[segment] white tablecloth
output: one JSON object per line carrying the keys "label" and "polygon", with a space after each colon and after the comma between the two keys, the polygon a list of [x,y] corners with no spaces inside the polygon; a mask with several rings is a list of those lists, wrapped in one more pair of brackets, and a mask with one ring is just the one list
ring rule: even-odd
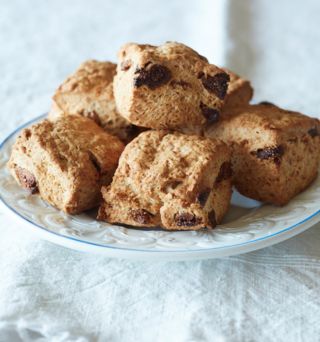
{"label": "white tablecloth", "polygon": [[[218,260],[166,263],[120,261],[68,250],[37,239],[24,231],[24,226],[16,226],[0,209],[0,341],[161,341],[215,341],[320,341],[320,247],[319,225],[284,243],[249,254]],[[286,0],[275,2],[267,0],[245,1],[181,1],[114,1],[110,0],[72,1],[11,0],[0,2],[0,104],[0,140],[18,125],[48,110],[52,91],[83,59],[91,58],[115,60],[115,53],[119,45],[127,41],[159,43],[168,40],[177,40],[189,44],[216,63],[224,64],[251,78],[256,89],[256,100],[267,100],[314,115],[319,114],[320,34],[319,30],[320,4],[317,0],[299,2]]]}

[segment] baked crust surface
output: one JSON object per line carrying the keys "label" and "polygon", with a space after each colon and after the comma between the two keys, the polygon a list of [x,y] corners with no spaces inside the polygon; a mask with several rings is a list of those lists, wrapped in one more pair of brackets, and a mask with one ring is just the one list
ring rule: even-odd
{"label": "baked crust surface", "polygon": [[318,172],[320,153],[320,125],[318,119],[311,118],[296,112],[288,111],[271,104],[261,104],[235,109],[226,116],[216,125],[209,128],[206,132],[206,136],[221,140],[231,147],[233,152],[232,163],[234,174],[234,183],[238,191],[244,195],[260,201],[281,205],[288,203],[290,199],[303,190],[314,180]]}
{"label": "baked crust surface", "polygon": [[201,129],[204,125],[216,123],[219,119],[220,113],[228,87],[229,75],[214,65],[208,63],[207,59],[183,44],[172,42],[168,42],[160,46],[142,45],[130,43],[123,46],[119,52],[118,59],[117,73],[114,80],[114,91],[118,112],[134,125],[155,129],[170,129],[181,131],[188,129],[194,132]]}
{"label": "baked crust surface", "polygon": [[91,120],[80,116],[68,116],[58,118],[53,122],[46,120],[23,130],[13,147],[11,156],[8,165],[13,176],[21,186],[34,193],[39,192],[41,197],[54,206],[68,213],[75,214],[99,205],[100,197],[100,191],[101,185],[110,183],[124,145],[119,139],[105,132]]}
{"label": "baked crust surface", "polygon": [[113,81],[116,71],[116,65],[110,62],[101,62],[94,60],[88,60],[80,65],[76,72],[67,78],[59,87],[54,94],[52,107],[49,116],[52,119],[62,115],[82,115],[93,120],[108,132],[119,137],[122,141],[127,142],[138,134],[139,129],[130,123],[117,112],[113,92]]}
{"label": "baked crust surface", "polygon": [[162,130],[160,131],[149,131],[142,133],[130,143],[126,147],[120,159],[118,168],[110,186],[102,188],[104,202],[99,211],[99,219],[105,220],[112,223],[121,223],[141,227],[151,227],[160,226],[169,230],[194,230],[206,227],[212,228],[221,221],[229,206],[231,190],[230,152],[225,144],[196,136],[189,136]]}

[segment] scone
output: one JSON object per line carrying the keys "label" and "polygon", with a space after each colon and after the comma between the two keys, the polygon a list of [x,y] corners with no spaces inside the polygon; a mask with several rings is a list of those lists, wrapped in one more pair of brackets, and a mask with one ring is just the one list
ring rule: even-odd
{"label": "scone", "polygon": [[103,203],[100,208],[98,218],[107,222],[125,224],[140,227],[154,227],[159,226],[169,230],[197,230],[205,227],[213,228],[221,221],[229,206],[231,191],[231,181],[230,152],[227,146],[223,143],[196,136],[190,136],[162,130],[158,131],[149,131],[142,133],[130,143],[126,147],[120,158],[119,164],[110,187],[102,187]]}
{"label": "scone", "polygon": [[318,172],[320,153],[320,127],[319,120],[308,117],[298,113],[284,110],[267,103],[236,109],[232,113],[225,117],[216,125],[209,128],[205,136],[220,139],[232,147],[233,152],[232,163],[234,175],[234,183],[238,191],[244,195],[260,201],[281,205],[288,203],[290,199],[303,190],[316,178]]}
{"label": "scone", "polygon": [[183,131],[187,130],[197,132],[205,125],[214,123],[219,120],[220,112],[228,87],[229,75],[221,69],[208,63],[206,59],[190,48],[182,44],[173,42],[168,42],[160,46],[142,45],[130,43],[123,46],[118,55],[117,73],[114,79],[114,95],[119,113],[135,125],[155,129],[170,129]]}
{"label": "scone", "polygon": [[49,114],[49,118],[53,118],[62,115],[74,115],[79,114],[92,119],[99,125],[100,125],[108,132],[119,137],[122,141],[127,142],[138,134],[139,129],[131,124],[116,111],[113,93],[113,79],[116,72],[116,65],[109,62],[101,62],[94,60],[88,60],[82,64],[76,72],[65,80],[65,81],[56,91],[53,97],[53,101],[52,108]]}
{"label": "scone", "polygon": [[13,176],[20,185],[32,193],[38,192],[42,198],[54,206],[70,214],[75,214],[94,207],[98,205],[101,198],[100,190],[102,185],[109,184],[117,166],[119,157],[124,147],[123,143],[117,138],[105,132],[90,119],[72,115],[59,118],[53,122],[46,120],[23,130],[13,147],[8,165]]}
{"label": "scone", "polygon": [[230,80],[227,92],[222,110],[222,115],[227,114],[232,108],[237,107],[248,105],[253,96],[253,89],[250,82],[247,80],[242,78],[238,75],[228,69],[223,68],[224,71],[229,74]]}

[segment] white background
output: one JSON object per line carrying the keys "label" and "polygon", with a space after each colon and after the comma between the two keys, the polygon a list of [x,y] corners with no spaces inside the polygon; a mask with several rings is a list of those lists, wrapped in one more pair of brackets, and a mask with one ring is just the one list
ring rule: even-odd
{"label": "white background", "polygon": [[[39,240],[26,234],[22,226],[16,227],[0,210],[0,341],[18,341],[22,340],[57,341],[242,341],[320,341],[319,309],[320,257],[320,225],[288,241],[260,251],[227,259],[176,263],[147,263],[114,260],[74,252]],[[107,0],[81,1],[0,0],[0,136],[1,140],[20,124],[48,110],[52,93],[59,83],[85,59],[91,58],[115,60],[118,47],[128,41],[144,42],[157,44],[169,40],[177,40],[190,45],[213,62],[227,66],[251,79],[256,90],[255,101],[266,100],[315,116],[319,115],[320,99],[319,91],[320,59],[320,1],[270,1],[266,0],[220,1],[177,1],[115,1]]]}

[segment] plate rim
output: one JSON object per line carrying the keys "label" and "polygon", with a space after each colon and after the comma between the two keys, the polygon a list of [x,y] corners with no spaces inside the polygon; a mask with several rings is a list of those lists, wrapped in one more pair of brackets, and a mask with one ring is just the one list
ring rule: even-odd
{"label": "plate rim", "polygon": [[[286,233],[291,232],[290,236],[289,238],[294,236],[309,228],[320,221],[320,209],[319,209],[304,219],[290,226],[273,233],[251,240],[230,245],[196,249],[175,249],[171,250],[165,249],[161,250],[159,249],[129,248],[107,244],[101,244],[91,241],[85,240],[55,232],[30,220],[22,215],[8,203],[0,192],[0,201],[7,210],[10,213],[16,218],[34,228],[39,232],[40,229],[50,240],[53,240],[48,237],[55,237],[56,243],[64,246],[68,245],[67,241],[78,244],[79,248],[67,246],[68,247],[79,250],[81,246],[86,248],[90,245],[90,249],[97,248],[101,251],[107,252],[109,250],[129,253],[131,256],[136,253],[154,255],[174,255],[179,256],[187,254],[197,255],[208,254],[218,254],[222,251],[229,251],[229,253],[221,253],[219,254],[231,255],[244,253],[266,247],[267,246],[260,246],[260,242],[270,241],[267,247],[280,242],[286,240]],[[46,117],[48,113],[45,113],[30,120],[16,128],[16,129],[7,135],[0,144],[0,152],[9,140],[20,131],[26,127]],[[243,252],[235,249],[244,249]],[[298,227],[302,228],[301,231],[297,230]],[[309,222],[318,217],[314,222]],[[278,238],[284,234],[283,238]],[[210,257],[220,257],[213,255]],[[278,240],[273,243],[272,242],[274,240]],[[61,244],[60,242],[56,240],[61,240]]]}

